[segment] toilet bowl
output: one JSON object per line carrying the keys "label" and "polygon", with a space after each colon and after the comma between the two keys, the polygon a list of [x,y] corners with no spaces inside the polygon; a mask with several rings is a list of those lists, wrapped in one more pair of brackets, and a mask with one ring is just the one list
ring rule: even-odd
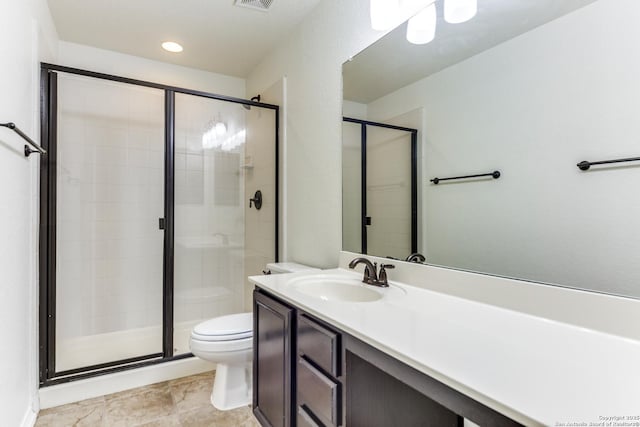
{"label": "toilet bowl", "polygon": [[[217,364],[216,373],[211,398],[212,405],[221,410],[229,410],[250,404],[252,397],[253,324],[253,313],[238,313],[214,318],[198,324],[194,328],[191,333],[190,344],[191,351],[194,356]],[[271,263],[266,265],[269,271],[275,274],[280,273],[305,271],[318,269],[294,263]]]}
{"label": "toilet bowl", "polygon": [[201,323],[195,326],[191,334],[190,343],[191,352],[197,357],[217,364],[216,373],[211,398],[213,406],[221,410],[228,410],[248,405],[251,401],[252,394],[251,390],[252,362],[253,319],[252,313],[239,313],[215,318]]}

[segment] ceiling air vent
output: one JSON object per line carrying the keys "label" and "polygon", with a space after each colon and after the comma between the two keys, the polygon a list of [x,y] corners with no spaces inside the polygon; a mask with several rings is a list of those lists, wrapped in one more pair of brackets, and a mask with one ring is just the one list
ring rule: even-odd
{"label": "ceiling air vent", "polygon": [[270,7],[271,7],[275,0],[236,0],[235,3],[236,6],[250,8],[255,10],[268,11]]}

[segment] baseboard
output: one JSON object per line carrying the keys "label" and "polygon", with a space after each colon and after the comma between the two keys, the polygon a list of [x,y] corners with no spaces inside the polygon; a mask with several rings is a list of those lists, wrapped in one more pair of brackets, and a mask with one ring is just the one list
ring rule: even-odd
{"label": "baseboard", "polygon": [[197,358],[194,357],[116,373],[42,388],[39,390],[40,408],[44,409],[93,398],[126,390],[208,371],[214,369],[215,365]]}
{"label": "baseboard", "polygon": [[28,408],[26,413],[25,414],[21,423],[21,427],[34,427],[35,424],[37,419],[37,413],[32,410],[32,408]]}

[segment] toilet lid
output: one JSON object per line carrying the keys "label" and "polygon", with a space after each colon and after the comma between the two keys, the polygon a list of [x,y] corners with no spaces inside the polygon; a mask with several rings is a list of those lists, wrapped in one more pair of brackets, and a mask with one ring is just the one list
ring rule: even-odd
{"label": "toilet lid", "polygon": [[191,333],[193,337],[200,340],[216,341],[227,340],[233,340],[251,337],[253,336],[253,312],[228,315],[214,318],[196,325]]}

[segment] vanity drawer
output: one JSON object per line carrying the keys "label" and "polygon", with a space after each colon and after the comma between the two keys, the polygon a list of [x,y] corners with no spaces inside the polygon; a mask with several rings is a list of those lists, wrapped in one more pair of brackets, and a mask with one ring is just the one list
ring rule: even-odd
{"label": "vanity drawer", "polygon": [[310,413],[306,406],[307,405],[303,405],[298,407],[297,418],[297,427],[325,427],[321,422],[316,420],[314,416]]}
{"label": "vanity drawer", "polygon": [[299,357],[297,367],[297,389],[298,405],[308,408],[308,412],[310,412],[318,418],[326,420],[335,426],[340,424],[339,411],[339,384],[326,376],[303,357]]}
{"label": "vanity drawer", "polygon": [[328,373],[336,377],[340,375],[339,370],[340,366],[339,359],[340,352],[339,343],[339,334],[332,330],[320,324],[304,314],[299,314],[298,319],[297,336],[298,354],[303,355]]}

